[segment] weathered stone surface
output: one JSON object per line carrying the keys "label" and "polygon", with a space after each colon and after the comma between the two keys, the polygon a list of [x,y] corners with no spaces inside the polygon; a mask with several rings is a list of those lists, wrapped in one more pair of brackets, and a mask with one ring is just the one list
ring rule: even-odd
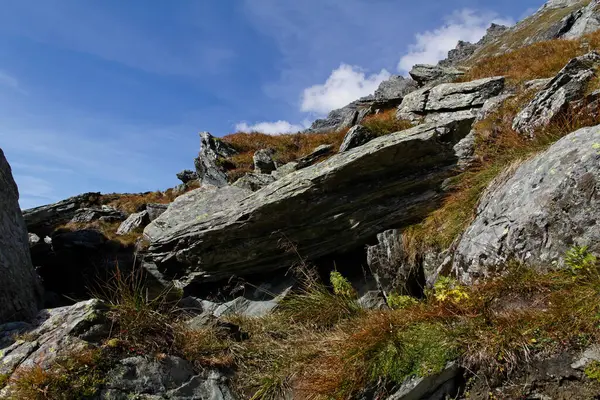
{"label": "weathered stone surface", "polygon": [[79,223],[83,224],[88,223],[99,220],[101,221],[110,222],[122,221],[128,217],[122,212],[112,207],[105,205],[99,208],[82,208],[76,211],[74,216],[69,222],[75,224]]}
{"label": "weathered stone surface", "polygon": [[194,171],[188,170],[184,170],[176,174],[177,178],[184,184],[194,181],[198,179],[198,174]]}
{"label": "weathered stone surface", "polygon": [[463,372],[461,368],[455,363],[451,363],[440,373],[427,377],[409,378],[398,388],[396,392],[387,398],[387,400],[420,400],[424,399],[433,400],[443,400],[449,398],[453,398],[459,393],[460,377]]}
{"label": "weathered stone surface", "polygon": [[22,211],[29,232],[34,233],[42,237],[49,235],[59,226],[63,225],[69,222],[81,208],[95,206],[99,206],[100,193],[85,193],[56,203]]}
{"label": "weathered stone surface", "polygon": [[569,30],[560,37],[566,39],[576,39],[600,29],[600,6],[597,0],[593,0],[584,8],[579,10],[572,14],[571,18],[573,19]]}
{"label": "weathered stone surface", "polygon": [[450,68],[441,66],[422,64],[416,64],[409,73],[414,80],[421,86],[424,86],[432,84],[448,83],[453,81],[465,73],[454,68]]}
{"label": "weathered stone surface", "polygon": [[387,296],[392,293],[404,288],[410,274],[410,268],[407,266],[401,231],[394,229],[377,234],[378,245],[367,246],[367,263],[377,282],[379,289]]}
{"label": "weathered stone surface", "polygon": [[504,77],[492,77],[464,83],[451,83],[441,84],[432,88],[424,88],[411,93],[405,97],[397,112],[397,118],[414,121],[419,120],[427,115],[454,112],[469,112],[474,109],[481,108],[487,100],[500,94],[504,88]]}
{"label": "weathered stone surface", "polygon": [[270,174],[276,179],[279,179],[287,175],[296,171],[298,163],[296,162],[291,162],[286,164],[279,167],[274,171]]}
{"label": "weathered stone surface", "polygon": [[156,270],[168,279],[177,279],[184,285],[199,280],[218,280],[234,274],[245,275],[287,267],[297,257],[281,247],[282,241],[297,244],[299,253],[310,259],[337,252],[342,252],[363,243],[370,237],[392,226],[402,226],[420,218],[436,207],[441,196],[440,186],[444,180],[455,173],[457,158],[453,150],[454,145],[470,131],[472,118],[440,125],[427,124],[376,139],[358,148],[336,155],[325,161],[286,176],[252,195],[219,190],[208,193],[198,190],[179,197],[163,215],[146,228],[145,234],[151,242],[148,255],[156,263]]}
{"label": "weathered stone surface", "polygon": [[[376,102],[375,105],[380,106],[384,103],[389,104],[389,106],[397,106],[405,95],[417,89],[417,83],[413,80],[404,78],[403,76],[395,75],[382,82],[374,94]],[[398,104],[390,104],[390,102],[394,102],[395,100]]]}
{"label": "weathered stone surface", "polygon": [[42,298],[40,283],[33,267],[29,250],[29,238],[18,201],[19,195],[17,187],[13,178],[11,168],[0,148],[0,305],[0,323],[21,320],[28,320],[35,317]]}
{"label": "weathered stone surface", "polygon": [[330,155],[334,149],[332,145],[327,144],[323,144],[314,149],[311,153],[305,156],[298,160],[296,167],[297,170],[302,169],[307,167],[319,161],[324,157]]}
{"label": "weathered stone surface", "polygon": [[[66,355],[74,351],[78,351],[108,336],[111,329],[104,313],[109,309],[97,300],[89,300],[71,306],[40,311],[35,321],[30,325],[15,326],[15,324],[0,325],[0,338],[4,333],[15,334],[22,334],[25,339],[13,340],[0,353],[0,375],[9,376],[20,368],[26,368],[38,365],[43,368],[49,366],[58,357]],[[10,384],[0,392],[0,399],[10,393]]]}
{"label": "weathered stone surface", "polygon": [[475,44],[463,41],[459,41],[455,49],[449,51],[448,56],[445,60],[441,61],[437,64],[443,67],[457,66],[468,59],[477,51],[489,43],[499,39],[509,28],[505,26],[493,23],[487,30],[486,34],[480,41]]}
{"label": "weathered stone surface", "polygon": [[245,175],[236,181],[233,186],[252,191],[257,191],[270,184],[276,180],[274,176],[265,174],[254,173],[250,173]]}
{"label": "weathered stone surface", "polygon": [[597,68],[600,63],[600,54],[596,52],[592,52],[585,55],[572,59],[536,96],[523,110],[518,113],[513,122],[513,129],[523,134],[532,135],[536,129],[549,123],[564,113],[567,109],[570,102],[582,98],[586,89],[587,84],[593,77]]}
{"label": "weathered stone surface", "polygon": [[235,400],[227,385],[227,378],[216,370],[208,370],[199,375],[195,373],[193,365],[179,357],[169,356],[160,361],[137,356],[121,360],[118,366],[109,373],[107,385],[100,397],[104,400],[127,400],[133,397],[150,399],[197,400]]}
{"label": "weathered stone surface", "polygon": [[378,109],[385,109],[395,107],[402,102],[405,95],[417,89],[417,84],[414,80],[405,78],[401,76],[394,75],[380,84],[374,95],[367,96],[357,100],[340,109],[331,111],[326,119],[319,119],[314,122],[308,131],[313,132],[320,132],[337,131],[345,128],[349,128],[359,123],[368,115],[374,112]]}
{"label": "weathered stone surface", "polygon": [[224,169],[220,164],[223,160],[237,153],[232,147],[219,139],[214,137],[208,132],[200,132],[201,144],[201,148],[198,156],[195,161],[196,172],[201,183],[207,185],[213,185],[218,187],[222,187],[228,185],[227,175]]}
{"label": "weathered stone surface", "polygon": [[136,230],[143,228],[150,223],[150,219],[148,211],[144,211],[132,214],[121,224],[117,230],[117,235],[125,235],[130,233]]}
{"label": "weathered stone surface", "polygon": [[169,205],[167,204],[152,203],[148,203],[145,208],[151,221],[155,220],[159,217],[167,210]]}
{"label": "weathered stone surface", "polygon": [[253,157],[255,173],[260,174],[269,174],[276,169],[276,165],[273,159],[274,150],[270,149],[263,149],[256,151]]}
{"label": "weathered stone surface", "polygon": [[455,252],[454,266],[462,280],[467,282],[491,275],[512,259],[519,260],[535,268],[562,267],[565,252],[575,245],[589,245],[591,252],[600,252],[600,226],[596,222],[600,201],[597,191],[600,178],[600,127],[592,127],[579,130],[561,139],[546,151],[520,166],[512,176],[508,173],[489,188],[478,207],[476,219],[465,232]]}
{"label": "weathered stone surface", "polygon": [[369,129],[361,125],[356,125],[347,132],[340,147],[339,152],[344,152],[356,147],[362,146],[374,138],[374,136]]}

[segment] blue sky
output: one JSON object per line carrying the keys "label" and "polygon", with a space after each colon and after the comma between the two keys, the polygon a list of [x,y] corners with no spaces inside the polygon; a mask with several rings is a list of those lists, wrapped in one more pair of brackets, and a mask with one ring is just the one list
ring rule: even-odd
{"label": "blue sky", "polygon": [[101,0],[0,0],[0,145],[11,164],[20,189],[22,208],[49,203],[87,191],[134,192],[163,189],[177,185],[176,172],[191,167],[199,146],[198,132],[206,130],[220,136],[241,129],[259,129],[269,133],[292,131],[362,95],[368,94],[390,74],[405,74],[408,66],[418,62],[435,62],[460,39],[477,40],[491,21],[511,23],[540,7],[544,1],[522,0],[485,1],[467,0],[424,2],[397,0]]}

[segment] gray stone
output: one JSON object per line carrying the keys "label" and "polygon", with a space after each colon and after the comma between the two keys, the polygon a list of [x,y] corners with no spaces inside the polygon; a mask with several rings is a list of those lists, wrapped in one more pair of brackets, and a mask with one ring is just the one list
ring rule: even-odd
{"label": "gray stone", "polygon": [[178,198],[165,214],[145,228],[145,234],[150,241],[148,257],[156,266],[155,272],[162,274],[168,280],[177,277],[181,286],[198,281],[219,280],[234,275],[248,275],[259,272],[265,272],[288,266],[298,257],[281,246],[290,242],[298,245],[298,252],[308,259],[315,259],[329,254],[343,252],[362,244],[377,233],[394,226],[401,227],[417,220],[436,208],[442,197],[440,187],[445,179],[455,174],[457,157],[453,150],[454,145],[470,131],[473,119],[451,121],[444,125],[426,124],[404,131],[378,138],[352,151],[336,154],[327,160],[284,177],[252,195],[229,188],[229,192],[221,190],[209,192],[196,190]]}
{"label": "gray stone", "polygon": [[208,132],[200,132],[201,144],[201,148],[198,156],[195,161],[196,172],[201,183],[205,185],[212,185],[218,187],[228,186],[228,181],[227,174],[221,163],[225,159],[237,153],[235,149],[221,140],[213,136]]}
{"label": "gray stone", "polygon": [[305,168],[319,161],[323,158],[333,153],[333,145],[327,144],[323,144],[314,149],[311,153],[299,159],[296,166],[297,170]]}
{"label": "gray stone", "polygon": [[269,174],[276,169],[276,165],[273,159],[275,153],[273,149],[262,149],[257,151],[256,151],[253,157],[255,173],[260,174]]}
{"label": "gray stone", "polygon": [[[57,358],[88,347],[92,343],[96,343],[109,336],[110,330],[110,325],[107,321],[106,316],[107,307],[97,300],[90,300],[70,306],[40,311],[37,318],[23,335],[24,339],[16,340],[9,346],[0,351],[0,375],[10,376],[19,368],[38,366],[46,368]],[[11,391],[10,384],[0,392],[0,398],[4,398]],[[0,325],[0,332],[13,329],[13,327],[5,325]]]}
{"label": "gray stone", "polygon": [[297,167],[298,163],[296,162],[291,162],[279,167],[274,171],[270,174],[276,179],[279,179],[287,175],[292,173],[297,170]]}
{"label": "gray stone", "polygon": [[31,319],[35,317],[42,298],[42,292],[39,280],[36,274],[31,261],[29,239],[26,226],[18,203],[19,195],[17,187],[13,178],[11,168],[0,148],[0,305],[0,323],[5,322]]}
{"label": "gray stone", "polygon": [[577,39],[587,34],[592,33],[600,29],[600,8],[597,0],[593,0],[584,8],[575,12],[573,16],[574,20],[568,32],[564,33],[561,37],[565,39]]}
{"label": "gray stone", "polygon": [[59,226],[66,224],[75,216],[78,210],[95,206],[99,208],[100,193],[86,193],[56,203],[35,208],[23,211],[23,216],[29,232],[37,234],[41,237],[49,235]]}
{"label": "gray stone", "polygon": [[454,398],[459,390],[459,384],[458,379],[462,373],[462,369],[455,363],[450,363],[441,373],[426,377],[415,377],[407,379],[396,392],[387,398],[387,400],[444,400],[448,398]]}
{"label": "gray stone", "polygon": [[487,29],[486,34],[480,41],[475,44],[463,41],[459,41],[455,49],[449,51],[448,56],[445,60],[440,61],[438,65],[445,67],[456,66],[466,61],[480,49],[488,44],[497,40],[503,36],[510,28],[498,24],[492,23],[490,27]]}
{"label": "gray stone", "polygon": [[417,84],[414,80],[408,79],[398,75],[395,75],[382,82],[374,94],[375,100],[374,106],[380,108],[384,108],[397,106],[401,101],[404,96],[418,88]]}
{"label": "gray stone", "polygon": [[528,81],[527,80],[524,84],[525,88],[529,90],[539,90],[545,87],[552,79],[553,78],[543,78],[541,79],[536,79]]}
{"label": "gray stone", "polygon": [[353,148],[361,146],[369,142],[374,136],[369,129],[361,125],[356,125],[348,131],[344,138],[339,150],[340,153],[347,151]]}
{"label": "gray stone", "polygon": [[150,223],[150,219],[148,211],[143,211],[137,213],[131,214],[119,227],[117,231],[117,235],[125,235],[137,230],[144,228],[148,224]]}
{"label": "gray stone", "polygon": [[381,291],[372,290],[367,292],[358,299],[358,303],[361,308],[369,310],[378,310],[387,308],[387,304],[385,299],[381,292]]}
{"label": "gray stone", "polygon": [[90,223],[94,221],[104,221],[109,222],[124,221],[127,217],[124,213],[112,207],[107,206],[103,206],[99,208],[82,208],[76,211],[74,217],[68,222],[74,224],[85,224]]}
{"label": "gray stone", "polygon": [[378,245],[367,246],[367,262],[380,290],[387,296],[401,288],[403,289],[410,273],[410,267],[407,265],[402,238],[402,234],[399,230],[393,229],[377,234]]}
{"label": "gray stone", "polygon": [[451,83],[441,84],[431,88],[424,88],[411,93],[405,97],[397,112],[397,118],[415,121],[419,120],[427,115],[440,113],[447,114],[453,112],[462,112],[466,113],[470,112],[474,109],[481,108],[488,99],[498,96],[504,88],[504,77],[492,77],[464,83]]}
{"label": "gray stone", "polygon": [[271,175],[255,173],[248,173],[236,181],[232,186],[238,187],[246,190],[255,191],[259,190],[277,180]]}
{"label": "gray stone", "polygon": [[187,184],[198,179],[198,174],[194,171],[188,170],[184,170],[176,174],[177,178],[184,184]]}
{"label": "gray stone", "polygon": [[514,259],[536,268],[562,267],[564,254],[574,245],[589,246],[591,252],[600,253],[600,225],[596,224],[600,202],[597,190],[600,173],[600,126],[582,129],[568,135],[534,158],[524,163],[513,173],[509,170],[495,181],[484,195],[478,208],[476,218],[463,235],[457,247],[454,258],[454,267],[463,281],[468,282],[494,274],[510,260]]}
{"label": "gray stone", "polygon": [[148,203],[147,205],[146,203],[145,211],[147,211],[150,221],[153,221],[159,217],[168,209],[169,205],[167,204],[152,203]]}
{"label": "gray stone", "polygon": [[421,86],[433,84],[450,83],[463,75],[465,73],[454,68],[423,64],[416,64],[409,73],[414,80]]}
{"label": "gray stone", "polygon": [[573,59],[537,94],[533,100],[518,113],[513,122],[513,129],[519,132],[530,136],[534,134],[535,130],[550,123],[566,111],[570,102],[583,98],[588,83],[594,76],[600,60],[600,55],[596,52],[592,52],[585,55]]}
{"label": "gray stone", "polygon": [[208,370],[199,375],[195,373],[193,365],[178,357],[168,356],[161,361],[157,361],[138,356],[121,360],[118,366],[108,374],[106,387],[101,395],[102,400],[125,400],[133,398],[159,399],[186,400],[233,400],[234,398],[227,385],[227,378],[215,370]]}

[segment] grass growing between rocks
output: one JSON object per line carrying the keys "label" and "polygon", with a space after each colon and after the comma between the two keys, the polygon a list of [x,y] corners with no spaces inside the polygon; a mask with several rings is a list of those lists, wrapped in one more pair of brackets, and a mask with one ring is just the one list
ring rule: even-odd
{"label": "grass growing between rocks", "polygon": [[525,91],[503,102],[499,109],[474,126],[475,136],[475,158],[473,164],[451,181],[452,188],[440,207],[432,213],[421,223],[408,228],[402,233],[408,259],[413,262],[418,255],[430,250],[441,251],[449,248],[474,219],[479,202],[486,190],[495,179],[501,180],[508,177],[520,163],[545,150],[562,137],[583,127],[600,124],[600,112],[595,105],[569,109],[558,118],[536,132],[532,140],[512,130],[512,121],[517,114],[532,98],[535,92]]}
{"label": "grass growing between rocks", "polygon": [[93,349],[89,348],[60,357],[50,366],[46,368],[39,366],[20,369],[14,373],[11,379],[4,382],[11,385],[11,390],[6,400],[70,400],[89,399],[94,397],[105,382],[105,376],[109,369],[110,364],[100,349]]}
{"label": "grass growing between rocks", "polygon": [[[338,131],[319,133],[302,133],[275,135],[269,135],[256,132],[248,133],[239,132],[225,136],[220,139],[234,147],[239,153],[222,162],[228,171],[229,180],[233,182],[247,173],[252,172],[254,168],[253,157],[254,153],[261,149],[274,149],[274,160],[280,165],[297,160],[309,154],[318,146],[328,144],[334,147],[333,155],[337,152],[349,128],[345,128]],[[410,128],[412,124],[407,121],[395,119],[395,109],[391,109],[367,117],[360,123],[365,126],[377,137]]]}

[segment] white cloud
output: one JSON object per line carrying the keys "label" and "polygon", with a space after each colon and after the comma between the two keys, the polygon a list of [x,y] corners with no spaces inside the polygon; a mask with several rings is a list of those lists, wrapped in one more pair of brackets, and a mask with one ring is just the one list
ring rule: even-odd
{"label": "white cloud", "polygon": [[303,130],[308,127],[307,120],[303,125],[293,124],[287,121],[280,120],[275,122],[261,122],[251,125],[245,122],[237,123],[235,129],[240,132],[259,132],[271,135],[274,135],[288,133],[295,133]]}
{"label": "white cloud", "polygon": [[367,76],[363,70],[359,67],[345,64],[341,64],[339,68],[333,70],[331,74],[324,84],[315,85],[305,89],[302,96],[301,112],[313,112],[319,114],[325,114],[334,109],[340,108],[357,99],[373,93],[378,87],[381,82],[389,78],[391,75],[387,70],[383,69],[378,73]]}
{"label": "white cloud", "polygon": [[511,25],[514,23],[511,19],[501,18],[496,14],[491,12],[479,12],[467,9],[455,12],[447,18],[444,25],[434,30],[418,33],[415,37],[415,43],[409,46],[409,53],[403,56],[399,61],[398,68],[399,72],[408,72],[416,64],[433,64],[442,59],[446,58],[448,51],[454,48],[459,40],[475,43],[483,37],[491,23],[495,23],[505,25]]}

